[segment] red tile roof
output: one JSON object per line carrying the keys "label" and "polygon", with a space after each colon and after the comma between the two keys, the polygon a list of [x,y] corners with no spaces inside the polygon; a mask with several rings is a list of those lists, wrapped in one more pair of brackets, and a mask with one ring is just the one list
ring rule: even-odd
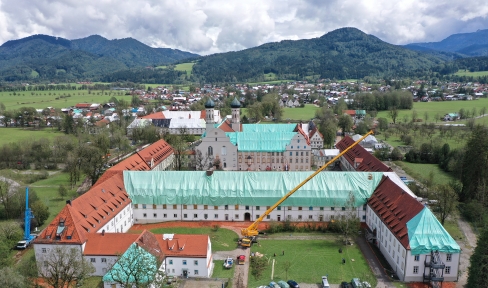
{"label": "red tile roof", "polygon": [[[355,159],[362,158],[363,160],[360,165],[356,167],[356,171],[375,172],[387,172],[392,171],[392,169],[379,160],[361,146],[357,145],[342,156],[354,167]],[[340,141],[335,145],[341,152],[350,146],[355,142],[352,138],[346,136]]]}
{"label": "red tile roof", "polygon": [[163,235],[159,234],[156,237],[164,254],[168,257],[206,257],[207,255],[208,235],[194,235],[178,234],[174,234],[172,240],[167,239],[163,239]]}
{"label": "red tile roof", "polygon": [[79,103],[74,106],[77,108],[90,108],[92,104],[90,103]]}
{"label": "red tile roof", "polygon": [[152,144],[144,149],[136,153],[140,156],[140,158],[146,162],[154,160],[153,166],[157,166],[163,161],[174,153],[173,148],[163,139],[161,139],[156,142]]}
{"label": "red tile roof", "polygon": [[140,235],[136,234],[120,233],[87,233],[87,240],[85,248],[83,252],[84,255],[102,255],[113,256],[122,255],[128,248],[128,247],[138,239]]}
{"label": "red tile roof", "polygon": [[368,204],[376,214],[385,224],[392,233],[406,249],[410,249],[406,223],[419,213],[424,207],[420,202],[398,186],[391,180],[387,176],[383,176],[383,178],[368,201]]}
{"label": "red tile roof", "polygon": [[231,124],[229,120],[225,120],[218,128],[224,131],[225,132],[235,132],[233,128],[232,130]]}
{"label": "red tile roof", "polygon": [[140,117],[138,118],[141,119],[166,119],[163,113],[164,112],[156,112],[154,113]]}
{"label": "red tile roof", "polygon": [[[72,206],[67,204],[55,218],[51,222],[40,234],[35,240],[34,243],[45,244],[50,244],[54,242],[62,244],[78,244],[80,245],[86,242],[87,233],[76,224],[79,222],[80,218]],[[64,225],[64,229],[62,229],[61,225]]]}

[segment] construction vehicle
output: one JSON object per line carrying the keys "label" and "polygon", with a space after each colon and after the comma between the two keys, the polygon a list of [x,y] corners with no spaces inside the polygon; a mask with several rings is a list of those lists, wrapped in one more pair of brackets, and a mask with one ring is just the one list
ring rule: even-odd
{"label": "construction vehicle", "polygon": [[34,216],[31,210],[28,205],[28,198],[29,196],[28,187],[26,187],[26,205],[24,221],[24,236],[23,240],[19,241],[16,246],[17,249],[26,249],[37,236],[37,235],[31,233],[30,227],[31,223],[31,219],[35,217]]}
{"label": "construction vehicle", "polygon": [[237,264],[242,265],[246,264],[245,263],[245,255],[239,255],[237,258]]}
{"label": "construction vehicle", "polygon": [[224,262],[223,267],[224,265],[224,268],[228,269],[232,268],[233,264],[233,262],[234,262],[232,257],[228,257]]}
{"label": "construction vehicle", "polygon": [[239,240],[239,243],[243,248],[250,247],[253,242],[256,242],[256,238],[259,233],[258,229],[258,225],[277,207],[292,195],[299,189],[331,164],[338,160],[339,158],[362,141],[368,136],[374,134],[373,129],[363,136],[350,146],[340,153],[330,161],[326,163],[307,178],[290,191],[272,206],[268,209],[257,219],[252,223],[249,227],[241,229],[241,234],[243,238]]}

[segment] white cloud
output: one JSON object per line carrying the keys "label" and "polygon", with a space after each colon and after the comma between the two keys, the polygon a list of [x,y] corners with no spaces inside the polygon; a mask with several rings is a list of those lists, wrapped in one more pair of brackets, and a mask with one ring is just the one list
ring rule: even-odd
{"label": "white cloud", "polygon": [[454,33],[469,32],[488,28],[488,7],[483,0],[361,0],[248,0],[244,1],[230,0],[181,0],[177,1],[161,0],[87,0],[83,1],[67,0],[60,1],[44,0],[0,0],[0,43],[40,33],[72,39],[76,39],[95,34],[101,35],[109,39],[131,37],[154,47],[170,47],[202,54],[239,50],[256,46],[267,42],[288,39],[300,39],[318,37],[328,32],[341,27],[355,27],[392,44],[404,44],[413,42],[438,41]]}

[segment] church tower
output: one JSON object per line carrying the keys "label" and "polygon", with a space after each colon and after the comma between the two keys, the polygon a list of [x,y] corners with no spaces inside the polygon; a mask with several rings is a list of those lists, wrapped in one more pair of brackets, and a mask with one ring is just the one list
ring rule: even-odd
{"label": "church tower", "polygon": [[230,105],[232,110],[232,121],[231,126],[234,131],[239,132],[240,132],[240,107],[241,105],[237,98],[234,98]]}
{"label": "church tower", "polygon": [[214,110],[215,104],[210,98],[206,101],[205,105],[206,113],[205,119],[206,123],[206,129],[207,131],[212,128],[214,128],[214,122],[215,124],[214,115]]}

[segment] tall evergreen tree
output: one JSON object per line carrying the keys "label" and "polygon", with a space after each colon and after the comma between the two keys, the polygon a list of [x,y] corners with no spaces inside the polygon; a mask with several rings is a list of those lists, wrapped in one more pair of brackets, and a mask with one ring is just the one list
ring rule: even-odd
{"label": "tall evergreen tree", "polygon": [[488,132],[485,127],[478,125],[473,129],[471,136],[466,145],[465,151],[466,150],[462,166],[462,171],[461,180],[463,187],[460,197],[460,201],[464,202],[468,200],[477,200],[486,205],[485,194],[488,177]]}
{"label": "tall evergreen tree", "polygon": [[466,287],[486,287],[486,275],[488,275],[488,229],[485,228],[478,239],[476,247],[473,254],[470,259],[470,264],[468,280]]}

